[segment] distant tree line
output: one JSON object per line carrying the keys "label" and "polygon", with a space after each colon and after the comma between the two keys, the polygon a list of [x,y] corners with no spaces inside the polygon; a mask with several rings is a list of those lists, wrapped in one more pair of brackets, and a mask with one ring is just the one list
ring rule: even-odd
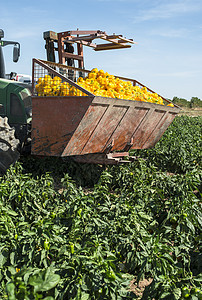
{"label": "distant tree line", "polygon": [[197,97],[192,97],[190,101],[187,100],[183,98],[173,97],[173,100],[171,100],[173,103],[181,107],[194,108],[198,108],[202,107],[202,100]]}

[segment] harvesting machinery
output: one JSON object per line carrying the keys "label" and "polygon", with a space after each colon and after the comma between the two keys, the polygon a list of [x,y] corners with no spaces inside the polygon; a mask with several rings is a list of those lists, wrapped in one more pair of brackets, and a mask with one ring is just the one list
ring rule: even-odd
{"label": "harvesting machinery", "polygon": [[10,165],[16,161],[19,157],[21,151],[21,153],[29,148],[30,150],[30,144],[28,136],[30,137],[31,115],[31,93],[26,84],[20,83],[16,81],[6,79],[5,67],[2,48],[8,45],[14,45],[13,52],[13,61],[16,62],[18,61],[20,54],[20,45],[18,42],[1,40],[4,38],[4,33],[2,29],[0,29],[0,173],[4,173]]}
{"label": "harvesting machinery", "polygon": [[[69,31],[57,33],[50,31],[44,33],[44,38],[46,43],[47,61],[37,59],[33,59],[32,76],[32,93],[25,87],[14,81],[3,79],[5,73],[2,49],[4,45],[2,29],[0,32],[0,152],[0,172],[5,172],[8,167],[17,160],[20,154],[29,153],[40,156],[47,156],[70,157],[79,162],[87,163],[116,164],[135,160],[129,154],[129,149],[144,149],[154,147],[180,110],[175,104],[174,107],[145,102],[97,96],[77,83],[77,78],[87,76],[91,71],[84,69],[83,45],[91,47],[96,51],[115,49],[128,48],[135,42],[120,35],[108,35],[102,31]],[[63,85],[67,84],[79,92],[68,95],[46,95],[38,92],[36,86],[44,76],[60,78]],[[133,79],[116,76],[122,80],[131,82],[134,86],[145,87],[141,83]],[[14,50],[14,60],[17,61],[16,54],[19,58],[19,51]],[[94,39],[101,39],[104,43],[94,43]],[[56,54],[58,54],[59,63],[56,63]],[[77,54],[73,53],[77,44]],[[171,102],[162,97],[165,103]],[[75,67],[75,61],[78,61],[78,67]],[[151,89],[147,88],[148,91],[153,92]],[[19,43],[12,42],[16,45]]]}

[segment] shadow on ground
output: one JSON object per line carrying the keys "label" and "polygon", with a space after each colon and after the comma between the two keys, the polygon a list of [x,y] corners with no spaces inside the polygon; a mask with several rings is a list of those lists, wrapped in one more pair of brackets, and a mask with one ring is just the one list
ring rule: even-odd
{"label": "shadow on ground", "polygon": [[23,167],[23,173],[27,173],[32,174],[33,177],[41,176],[47,173],[51,175],[56,183],[59,183],[66,173],[75,181],[77,186],[87,187],[91,187],[95,185],[98,181],[102,172],[105,168],[105,166],[98,165],[92,164],[84,164],[78,163],[68,158],[52,157],[43,157],[29,156],[25,156],[20,158],[20,162]]}

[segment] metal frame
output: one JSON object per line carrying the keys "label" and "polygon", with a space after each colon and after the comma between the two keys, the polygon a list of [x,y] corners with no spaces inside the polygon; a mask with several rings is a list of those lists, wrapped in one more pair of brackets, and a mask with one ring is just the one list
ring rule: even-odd
{"label": "metal frame", "polygon": [[[58,67],[62,69],[72,70],[83,73],[87,73],[87,74],[91,72],[90,70],[73,67],[48,61],[36,59],[33,59],[33,66],[32,71],[34,71],[34,64],[36,63],[49,70],[57,76],[62,77],[60,78],[66,81],[80,90],[90,96],[96,96],[92,93],[91,93],[87,90],[81,87],[71,80],[66,77],[63,76],[59,73],[54,70],[55,67]],[[116,75],[113,75],[116,77],[122,80],[132,82],[133,86],[135,86],[146,87],[148,91],[152,93],[157,93],[145,85],[134,79],[129,78]],[[174,106],[175,107],[181,109],[179,106],[173,103],[169,100],[158,94],[164,101],[168,103],[172,103]],[[34,74],[32,74],[32,91],[34,91]]]}
{"label": "metal frame", "polygon": [[[35,66],[38,65],[39,65],[48,71],[52,74],[59,77],[64,81],[68,82],[71,85],[75,87],[84,93],[89,96],[94,96],[94,94],[93,94],[87,90],[83,88],[76,83],[70,79],[64,76],[52,68],[47,64],[50,62],[45,63],[44,61],[36,59],[33,59],[32,74],[32,95],[34,95],[35,85]],[[62,65],[60,66],[63,68],[66,66]],[[58,63],[57,66],[59,66]],[[69,69],[69,67],[66,68]]]}
{"label": "metal frame", "polygon": [[[125,48],[129,48],[132,46],[129,44],[138,44],[131,39],[127,39],[121,35],[114,34],[109,36],[105,31],[96,30],[98,31],[88,31],[77,30],[73,31],[68,31],[56,33],[51,31],[44,32],[44,38],[46,42],[47,58],[49,60],[55,62],[55,50],[58,51],[59,61],[60,64],[65,64],[67,58],[77,60],[79,68],[84,69],[83,45],[88,46],[92,48],[96,51]],[[64,50],[64,45],[70,43],[77,43],[77,54],[70,53]],[[108,43],[98,44],[92,42],[96,39],[100,39],[105,41]],[[57,47],[54,47],[54,42],[57,42]]]}

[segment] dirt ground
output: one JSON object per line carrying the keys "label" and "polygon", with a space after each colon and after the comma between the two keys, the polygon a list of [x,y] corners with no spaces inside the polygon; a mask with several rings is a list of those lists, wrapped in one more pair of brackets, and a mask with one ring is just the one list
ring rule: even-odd
{"label": "dirt ground", "polygon": [[198,116],[202,116],[202,108],[192,108],[194,109],[188,108],[182,108],[181,113],[180,111],[179,115],[186,115],[194,117]]}
{"label": "dirt ground", "polygon": [[141,281],[138,284],[134,281],[137,279],[132,280],[130,284],[130,291],[134,292],[135,294],[138,298],[139,299],[141,299],[143,293],[146,286],[150,285],[152,281],[152,278],[148,278],[150,279],[145,279]]}

